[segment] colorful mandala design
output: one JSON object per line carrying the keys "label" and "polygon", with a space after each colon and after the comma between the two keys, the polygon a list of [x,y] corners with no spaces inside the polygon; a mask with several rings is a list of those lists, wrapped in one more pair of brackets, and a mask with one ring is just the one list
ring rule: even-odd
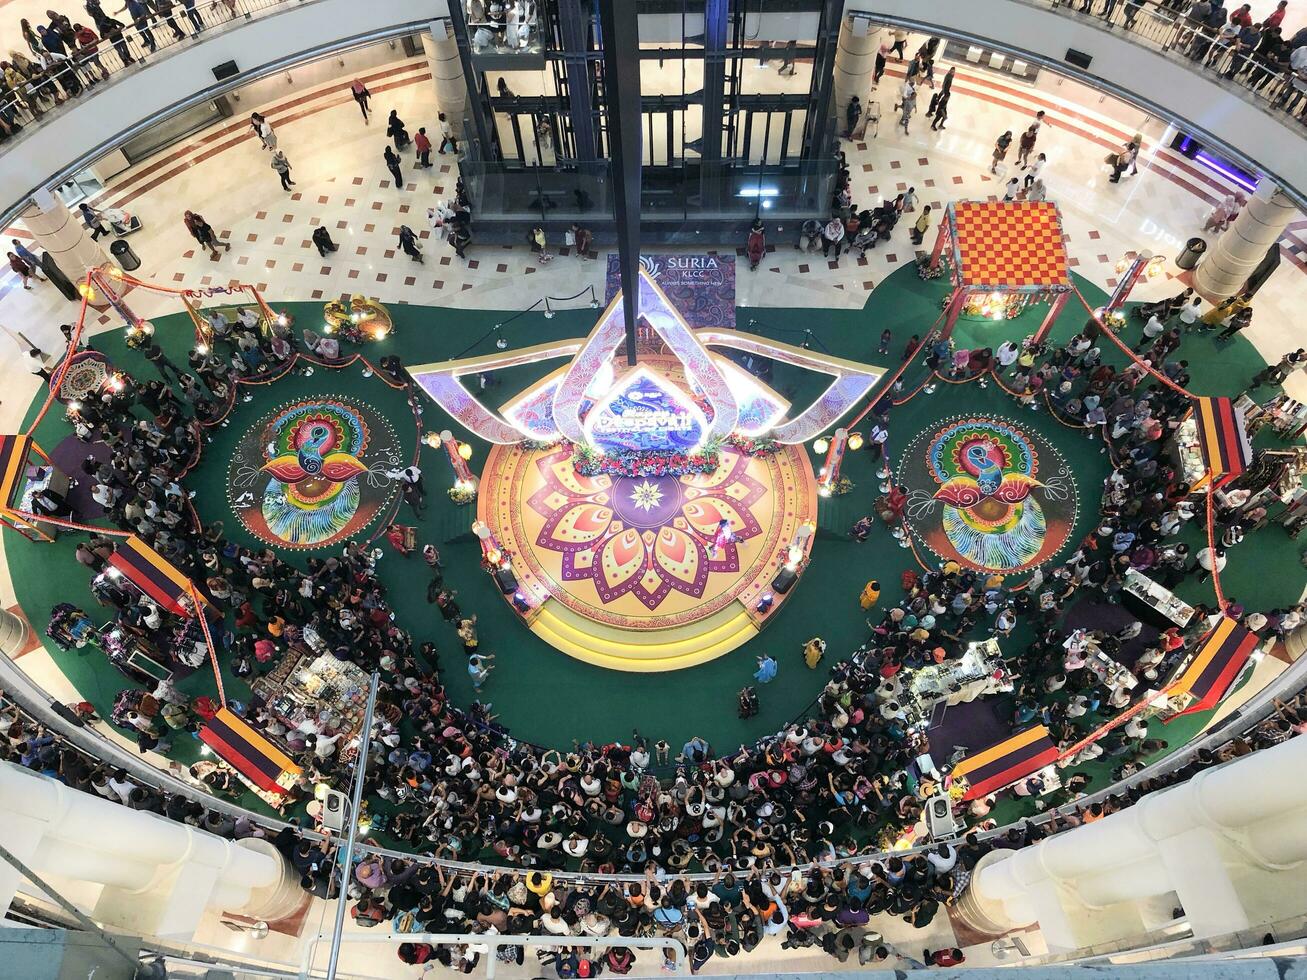
{"label": "colorful mandala design", "polygon": [[364,530],[400,489],[388,474],[403,465],[397,439],[388,422],[370,407],[334,399],[311,399],[284,404],[247,432],[229,464],[229,503],[242,524],[259,539],[282,548],[308,549],[328,546]]}
{"label": "colorful mandala design", "polygon": [[[535,546],[562,554],[561,577],[566,583],[590,579],[602,603],[609,603],[629,593],[653,612],[672,590],[695,599],[702,598],[712,574],[741,572],[739,545],[761,534],[764,529],[750,509],[769,494],[768,488],[748,474],[750,459],[733,450],[722,450],[720,466],[713,473],[660,477],[584,477],[573,470],[570,449],[559,449],[534,461],[543,485],[531,495],[526,504],[545,521],[536,535]],[[733,535],[719,547],[714,543],[722,520],[728,521]]]}
{"label": "colorful mandala design", "polygon": [[909,443],[900,460],[898,482],[908,488],[907,521],[912,533],[943,560],[955,560],[978,570],[1012,573],[1029,570],[1049,559],[1063,546],[1075,523],[1078,494],[1068,466],[1058,451],[1008,420],[989,417],[962,417],[951,419],[932,435],[924,432]]}

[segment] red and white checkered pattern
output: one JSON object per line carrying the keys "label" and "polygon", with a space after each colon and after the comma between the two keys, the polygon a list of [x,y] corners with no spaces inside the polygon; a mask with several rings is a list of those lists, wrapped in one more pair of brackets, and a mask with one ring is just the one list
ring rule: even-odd
{"label": "red and white checkered pattern", "polygon": [[959,202],[954,205],[955,246],[960,258],[962,285],[998,287],[1048,287],[1069,285],[1068,265],[1058,209],[1052,202]]}

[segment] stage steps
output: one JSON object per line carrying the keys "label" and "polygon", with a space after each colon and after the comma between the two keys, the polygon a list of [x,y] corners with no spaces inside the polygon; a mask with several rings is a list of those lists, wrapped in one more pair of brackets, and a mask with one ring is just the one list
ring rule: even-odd
{"label": "stage steps", "polygon": [[718,612],[688,625],[658,630],[639,630],[598,623],[586,618],[551,598],[540,609],[531,626],[532,631],[553,646],[582,661],[606,668],[634,672],[657,672],[694,666],[723,655],[757,636],[759,631],[743,605],[734,601]]}

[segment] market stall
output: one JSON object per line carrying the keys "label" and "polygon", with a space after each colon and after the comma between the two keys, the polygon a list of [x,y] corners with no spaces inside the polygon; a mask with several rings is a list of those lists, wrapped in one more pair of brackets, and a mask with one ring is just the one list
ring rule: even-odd
{"label": "market stall", "polygon": [[1165,705],[1159,705],[1159,713],[1167,724],[1180,716],[1214,708],[1227,694],[1260,641],[1257,635],[1230,617],[1223,618],[1207,636],[1194,654],[1180,666],[1177,678],[1165,692]]}
{"label": "market stall", "polygon": [[955,766],[951,774],[953,779],[965,778],[969,784],[963,800],[976,799],[997,791],[1055,762],[1059,753],[1047,728],[1041,724],[1014,734],[995,744],[969,755]]}
{"label": "market stall", "polygon": [[1173,625],[1184,628],[1193,617],[1195,610],[1164,586],[1131,567],[1127,570],[1123,593],[1125,608],[1147,623],[1160,629],[1166,629]]}
{"label": "market stall", "polygon": [[300,642],[295,644],[274,670],[253,684],[253,690],[276,718],[290,729],[310,730],[316,733],[341,736],[340,750],[342,759],[349,760],[346,745],[360,732],[364,718],[370,681],[369,674],[357,665],[314,648],[319,645]]}
{"label": "market stall", "polygon": [[190,579],[140,538],[132,535],[119,543],[109,559],[109,568],[137,590],[159,606],[165,612],[188,618],[193,618],[197,599],[208,615],[214,611],[208,601]]}
{"label": "market stall", "polygon": [[1242,411],[1236,408],[1230,398],[1216,397],[1199,397],[1194,399],[1194,407],[1176,429],[1171,444],[1181,478],[1190,488],[1191,492],[1206,492],[1222,486],[1239,477],[1251,463],[1252,455]]}
{"label": "market stall", "polygon": [[54,466],[50,459],[29,435],[2,435],[0,439],[0,522],[22,534],[30,540],[52,541],[57,536],[59,528],[48,521],[44,521],[33,509],[36,495],[45,489],[62,497],[69,488],[69,477]]}
{"label": "market stall", "polygon": [[1000,320],[1015,316],[1034,303],[1048,303],[1048,310],[1035,338],[1040,339],[1047,334],[1073,292],[1059,211],[1055,204],[1045,201],[962,201],[949,204],[939,230],[928,268],[936,271],[947,252],[952,288],[940,336],[948,337],[959,317]]}
{"label": "market stall", "polygon": [[907,714],[907,720],[912,727],[930,722],[934,712],[940,704],[951,705],[972,701],[987,694],[1009,692],[1013,689],[1013,675],[1007,671],[997,640],[991,638],[982,642],[970,643],[961,657],[905,672],[899,699]]}
{"label": "market stall", "polygon": [[200,729],[199,736],[216,754],[234,769],[242,779],[264,793],[268,793],[280,798],[289,792],[301,774],[301,770],[289,757],[230,710],[224,706]]}

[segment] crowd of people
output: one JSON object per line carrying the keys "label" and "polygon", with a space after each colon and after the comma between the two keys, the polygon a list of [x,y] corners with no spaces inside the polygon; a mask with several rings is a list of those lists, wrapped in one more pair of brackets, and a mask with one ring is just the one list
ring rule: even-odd
{"label": "crowd of people", "polygon": [[[831,665],[813,716],[747,745],[719,751],[699,737],[674,747],[633,732],[631,740],[548,751],[514,740],[485,701],[451,704],[440,678],[455,637],[479,698],[495,658],[478,647],[475,615],[461,609],[434,544],[422,548],[432,601],[450,637],[419,640],[393,618],[371,545],[352,540],[338,554],[297,564],[229,542],[220,525],[203,526],[191,508],[183,479],[201,447],[203,431],[234,404],[240,382],[281,370],[298,345],[285,325],[249,308],[209,314],[206,342],[196,344],[183,371],[147,336],[139,344],[157,378],[142,382],[120,372],[121,385],[69,410],[78,438],[109,447],[108,459],[89,453],[80,473],[111,524],[141,537],[198,584],[224,617],[215,627],[218,652],[238,677],[253,679],[314,639],[337,657],[381,674],[377,725],[366,772],[366,798],[384,802],[389,838],[437,859],[485,861],[511,869],[468,878],[408,861],[365,859],[356,869],[355,921],[560,936],[673,935],[684,938],[695,962],[752,948],[767,934],[868,961],[899,955],[868,930],[868,916],[891,912],[920,927],[956,899],[986,845],[975,836],[909,856],[856,862],[910,841],[929,797],[949,793],[962,820],[981,832],[994,826],[992,796],[964,803],[965,781],[949,775],[962,749],[923,770],[931,735],[908,718],[898,698],[912,671],[961,656],[968,640],[1029,626],[1034,640],[1008,657],[1013,727],[1042,720],[1064,751],[1130,705],[1130,692],[1086,669],[1090,652],[1117,654],[1132,640],[1144,645],[1132,668],[1151,683],[1170,672],[1220,610],[1202,604],[1188,626],[1147,637],[1134,617],[1115,630],[1070,628],[1063,614],[1076,602],[1116,603],[1128,569],[1143,570],[1168,585],[1217,572],[1257,516],[1233,502],[1217,513],[1218,548],[1191,553],[1177,538],[1194,515],[1193,501],[1160,447],[1188,407],[1186,397],[1136,364],[1118,371],[1105,363],[1094,323],[1063,345],[1004,343],[996,352],[959,350],[951,341],[910,342],[906,353],[946,377],[992,376],[1034,409],[1040,404],[1102,438],[1115,466],[1105,484],[1098,527],[1065,562],[1013,590],[1003,579],[947,563],[935,571],[903,573],[903,598],[886,606],[861,649]],[[289,729],[260,698],[231,698],[226,705],[287,750],[303,769],[291,799],[307,797],[318,784],[347,788],[360,746],[320,720]],[[188,698],[173,684],[134,677],[110,716],[146,751],[190,735],[218,708],[211,697]],[[1091,817],[1073,807],[1093,778],[1076,767],[1107,754],[1119,775],[1132,774],[1166,747],[1136,718],[1064,760],[1060,789],[1049,793],[1038,775],[1013,787],[1015,796],[1040,796],[1040,806],[1073,804],[1058,827]],[[197,668],[209,654],[203,635],[129,588],[96,589],[120,626],[178,666]],[[173,806],[183,819],[199,819],[199,808],[134,785],[121,794],[122,774],[96,775],[82,762],[74,781],[134,805]],[[278,839],[311,891],[327,897],[331,862],[322,846],[289,835]],[[1303,620],[1297,606],[1250,615],[1245,622],[1266,637],[1283,635]],[[550,876],[566,870],[644,875],[644,883],[597,889]],[[61,774],[62,750],[10,738],[19,761]],[[1185,365],[1160,338],[1144,348],[1150,364],[1176,385],[1185,383]],[[115,546],[110,536],[92,535],[76,549],[78,562],[99,573]],[[471,947],[406,952],[469,969],[480,954]],[[240,791],[230,771],[209,763],[196,772],[215,793]],[[877,404],[869,450],[883,454],[891,407],[887,398]],[[876,506],[887,521],[897,522],[907,497],[895,487]],[[788,872],[776,868],[844,858],[855,862],[844,870]],[[1187,304],[1177,299],[1144,311],[1165,324]],[[51,516],[80,518],[65,498],[45,502]],[[417,550],[401,524],[389,526],[403,555]],[[1018,844],[1048,832],[1029,824],[1004,842]],[[826,644],[815,637],[804,657],[817,670]],[[419,470],[404,498],[417,510],[422,506]],[[1119,796],[1089,808],[1094,819],[1129,800]],[[861,593],[867,610],[879,603],[878,582]],[[679,877],[698,869],[716,876],[708,885]],[[864,540],[875,523],[866,517],[852,531]],[[755,676],[761,686],[776,676],[775,663]],[[384,366],[398,383],[405,375],[393,359]],[[585,952],[562,950],[561,969]],[[1233,318],[1249,307],[1233,302],[1223,315]],[[1244,615],[1232,595],[1224,613]]]}

